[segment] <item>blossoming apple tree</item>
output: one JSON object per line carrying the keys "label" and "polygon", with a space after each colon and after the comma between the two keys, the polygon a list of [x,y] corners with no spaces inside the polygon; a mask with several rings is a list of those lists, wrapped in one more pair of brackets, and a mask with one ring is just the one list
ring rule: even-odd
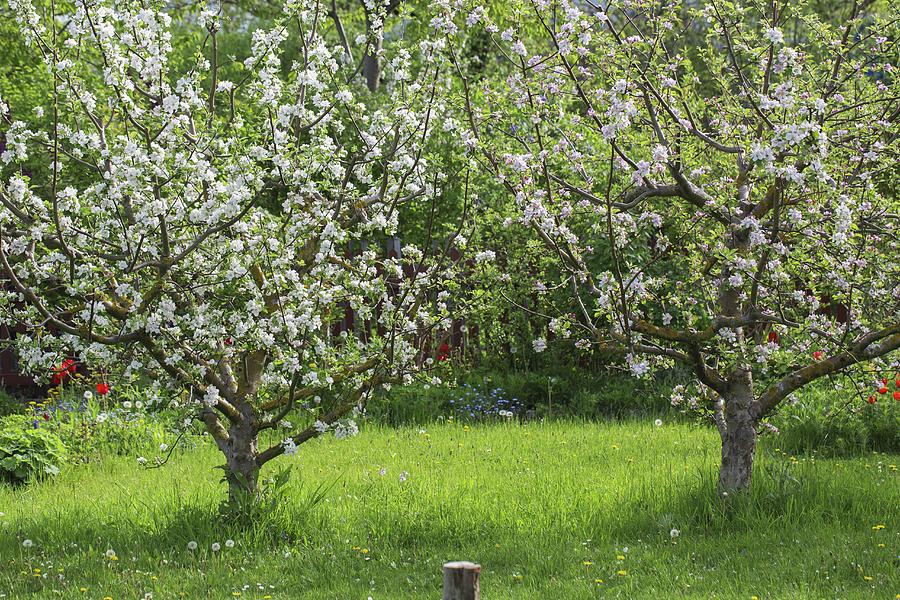
{"label": "blossoming apple tree", "polygon": [[[498,180],[515,201],[519,211],[510,226],[527,226],[557,260],[547,288],[572,290],[547,318],[551,334],[581,347],[621,352],[634,374],[644,376],[658,366],[683,364],[696,376],[696,387],[678,391],[674,400],[712,419],[722,438],[720,488],[726,492],[749,487],[757,436],[769,415],[796,390],[823,377],[850,377],[864,397],[900,345],[900,207],[896,196],[900,95],[897,73],[898,7],[854,0],[838,6],[836,14],[819,14],[806,2],[704,0],[700,2],[530,0],[503,21],[474,6],[459,29],[489,37],[495,59],[474,70],[460,53],[453,53],[469,125],[463,137],[472,157]],[[504,74],[505,78],[482,76],[487,67]],[[547,346],[543,337],[535,342],[537,352]]]}
{"label": "blossoming apple tree", "polygon": [[[383,43],[362,34],[354,54],[336,15],[318,0],[288,0],[279,17],[263,22],[219,4],[173,19],[163,2],[9,0],[25,43],[46,69],[48,100],[28,111],[0,102],[5,147],[0,158],[0,272],[9,284],[0,299],[3,316],[29,328],[16,340],[21,361],[34,373],[48,373],[68,354],[97,369],[114,369],[123,377],[149,373],[180,389],[224,455],[230,497],[256,490],[260,468],[271,460],[330,430],[345,434],[355,426],[344,418],[377,387],[409,377],[419,360],[421,333],[445,324],[446,292],[440,292],[449,266],[434,250],[406,245],[399,257],[386,257],[376,241],[396,232],[399,212],[406,203],[437,203],[447,178],[427,154],[440,113],[441,41]],[[358,61],[378,46],[386,83],[377,96],[368,97]],[[259,435],[294,413],[308,425],[262,448]],[[334,335],[330,324],[350,309],[372,328],[364,335]],[[219,47],[225,33],[250,29],[245,55],[226,54]]]}

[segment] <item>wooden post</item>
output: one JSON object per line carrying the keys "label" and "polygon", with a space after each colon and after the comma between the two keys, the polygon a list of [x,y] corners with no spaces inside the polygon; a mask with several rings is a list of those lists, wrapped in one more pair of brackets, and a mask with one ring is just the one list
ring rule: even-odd
{"label": "wooden post", "polygon": [[449,562],[443,565],[443,600],[480,600],[480,585],[479,581],[481,566],[470,562],[461,561],[459,562]]}

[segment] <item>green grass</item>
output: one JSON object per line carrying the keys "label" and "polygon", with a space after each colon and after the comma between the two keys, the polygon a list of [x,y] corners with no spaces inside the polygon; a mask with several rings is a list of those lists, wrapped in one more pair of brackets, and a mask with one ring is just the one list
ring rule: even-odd
{"label": "green grass", "polygon": [[[663,598],[894,598],[900,591],[900,483],[896,455],[871,454],[854,459],[792,458],[776,450],[777,437],[762,445],[751,495],[723,501],[714,491],[718,446],[715,432],[687,424],[570,424],[432,425],[426,431],[369,427],[353,440],[319,440],[301,447],[297,456],[281,462],[295,466],[284,504],[267,518],[243,527],[216,517],[216,508],[223,495],[217,454],[206,444],[176,456],[161,469],[141,470],[129,459],[115,457],[65,471],[58,479],[22,488],[0,487],[0,592],[11,598],[139,598],[151,591],[154,598],[264,598],[356,599],[439,598],[441,563],[461,559],[481,562],[484,599]],[[236,547],[212,554],[210,545],[233,538]],[[325,501],[316,505],[311,499],[320,484],[328,486]],[[190,540],[200,544],[196,553],[185,549]],[[672,527],[682,531],[674,544],[670,537]],[[35,543],[29,550],[21,545],[26,537]],[[111,547],[118,560],[104,556]]]}

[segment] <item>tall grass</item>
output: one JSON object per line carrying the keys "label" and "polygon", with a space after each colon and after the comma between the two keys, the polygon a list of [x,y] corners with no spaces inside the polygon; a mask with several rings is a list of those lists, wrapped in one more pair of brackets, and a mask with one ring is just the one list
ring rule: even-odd
{"label": "tall grass", "polygon": [[0,487],[0,591],[11,598],[33,597],[154,598],[356,598],[438,598],[441,563],[454,558],[481,562],[484,598],[758,598],[888,598],[900,591],[900,483],[896,469],[899,456],[872,454],[846,460],[790,456],[777,449],[777,437],[762,445],[752,493],[742,498],[722,498],[714,491],[719,442],[714,431],[686,424],[667,423],[658,428],[648,423],[595,424],[574,422],[475,425],[451,424],[395,429],[370,426],[353,440],[321,439],[303,447],[295,458],[283,461],[294,471],[279,504],[251,521],[235,522],[217,514],[224,494],[216,451],[208,443],[176,456],[161,469],[140,470],[130,458],[114,457],[66,471],[57,479],[18,489]]}

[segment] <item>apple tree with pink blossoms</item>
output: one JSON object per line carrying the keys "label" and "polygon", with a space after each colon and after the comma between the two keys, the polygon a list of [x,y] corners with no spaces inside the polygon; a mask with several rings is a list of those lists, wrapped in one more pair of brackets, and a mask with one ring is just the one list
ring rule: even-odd
{"label": "apple tree with pink blossoms", "polygon": [[[79,0],[35,4],[30,0],[8,0],[35,61],[46,69],[47,102],[27,112],[0,100],[0,279],[7,280],[0,294],[3,321],[21,323],[28,329],[15,340],[22,364],[35,374],[48,374],[67,355],[126,379],[149,375],[181,393],[190,415],[201,422],[224,456],[230,499],[256,493],[261,467],[325,432],[347,435],[357,427],[348,417],[376,388],[408,380],[420,365],[427,331],[447,327],[449,260],[431,246],[404,245],[400,256],[388,256],[381,241],[397,232],[399,211],[406,205],[434,206],[450,178],[429,151],[444,118],[442,99],[448,70],[443,39],[381,40],[385,28],[376,3],[369,8],[372,24],[355,38],[321,0],[288,0],[278,17],[262,22],[217,2],[171,14],[166,2]],[[378,94],[369,95],[358,61],[378,47],[383,79]],[[218,49],[223,35],[244,26],[240,19],[250,20],[246,55],[234,56]],[[370,326],[366,335],[336,334],[331,325],[349,309]],[[302,424],[282,439],[275,433],[288,415]]]}
{"label": "apple tree with pink blossoms", "polygon": [[[677,389],[672,402],[712,420],[721,435],[720,489],[726,493],[749,488],[758,434],[767,428],[766,418],[800,388],[822,378],[849,378],[863,399],[894,373],[900,340],[900,208],[896,194],[900,101],[897,66],[900,15],[897,3],[851,1],[837,5],[836,14],[818,14],[808,2],[702,0],[698,2],[530,0],[500,16],[473,4],[447,44],[459,78],[458,102],[469,123],[462,136],[471,160],[481,166],[517,205],[508,227],[526,227],[555,258],[556,272],[546,274],[546,288],[572,290],[546,317],[549,334],[533,344],[541,352],[549,342],[620,353],[635,376],[649,377],[656,369],[680,364],[692,374],[693,383]],[[474,64],[454,40],[476,35],[489,39],[491,58]]]}

